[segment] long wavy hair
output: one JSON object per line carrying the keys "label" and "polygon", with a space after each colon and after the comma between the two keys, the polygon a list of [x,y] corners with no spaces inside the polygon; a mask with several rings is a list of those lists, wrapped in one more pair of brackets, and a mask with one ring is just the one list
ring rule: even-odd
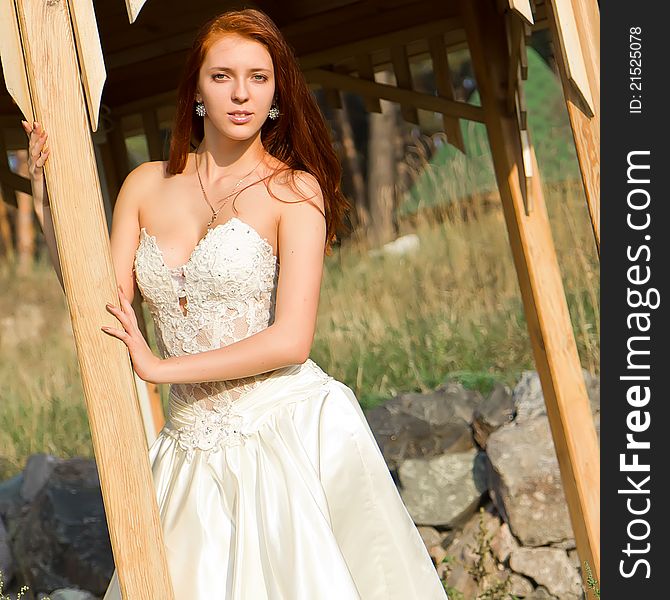
{"label": "long wavy hair", "polygon": [[294,184],[296,169],[308,172],[316,178],[323,192],[327,232],[324,251],[328,255],[332,254],[332,243],[337,240],[337,230],[344,224],[344,216],[351,206],[341,191],[341,166],[331,142],[330,130],[307,84],[292,50],[275,24],[264,12],[254,9],[226,11],[204,24],[198,32],[187,57],[177,91],[176,111],[172,131],[169,156],[166,172],[171,175],[182,173],[186,166],[188,153],[197,147],[204,137],[203,119],[194,113],[195,97],[200,68],[210,47],[223,35],[233,33],[261,43],[267,50],[272,58],[275,74],[275,101],[281,111],[277,120],[267,119],[261,129],[261,141],[266,151],[287,166],[276,170],[266,178],[268,191],[274,198],[283,201],[269,191],[269,182],[282,172],[288,171]]}

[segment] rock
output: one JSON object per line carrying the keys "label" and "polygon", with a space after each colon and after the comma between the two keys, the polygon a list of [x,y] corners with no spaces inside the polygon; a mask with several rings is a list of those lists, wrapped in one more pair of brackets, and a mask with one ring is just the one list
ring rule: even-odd
{"label": "rock", "polygon": [[527,595],[525,600],[558,600],[556,597],[549,593],[549,592],[544,586],[538,586],[528,597]]}
{"label": "rock", "polygon": [[513,550],[520,546],[512,534],[507,523],[503,523],[492,538],[490,543],[495,557],[499,562],[506,562]]}
{"label": "rock", "polygon": [[19,513],[21,507],[24,503],[20,491],[23,484],[23,473],[20,473],[15,476],[5,481],[0,483],[0,518],[4,519],[6,525],[9,525],[9,521]]}
{"label": "rock", "polygon": [[522,598],[527,598],[533,593],[534,589],[532,583],[524,577],[516,573],[509,573],[510,579],[509,595],[516,596]]}
{"label": "rock", "polygon": [[[470,517],[460,532],[456,533],[452,540],[446,548],[446,554],[451,560],[451,570],[446,580],[448,585],[462,593],[465,598],[475,598],[484,590],[479,590],[476,582],[469,570],[478,561],[478,535],[480,531],[480,523],[482,523],[487,537],[495,535],[501,524],[501,519],[487,511],[482,511]],[[485,554],[484,566],[488,583],[500,578],[501,574],[494,559],[490,554]]]}
{"label": "rock", "polygon": [[441,534],[434,528],[429,526],[419,526],[417,528],[420,535],[426,547],[429,548],[441,544],[442,538]]}
{"label": "rock", "polygon": [[41,488],[13,537],[13,549],[16,566],[25,577],[25,582],[34,594],[41,592],[47,593],[54,589],[75,587],[88,590],[100,596],[104,594],[113,571],[114,566],[96,466],[92,459],[74,458],[60,462],[55,466],[48,480]]}
{"label": "rock", "polygon": [[474,413],[478,406],[485,400],[479,391],[467,389],[459,382],[448,379],[436,389],[434,393],[438,394],[444,398],[446,402],[446,408],[454,417],[462,419],[469,424],[473,422]]}
{"label": "rock", "polygon": [[514,418],[515,410],[514,402],[509,388],[500,383],[496,383],[493,389],[487,398],[475,409],[472,423],[475,439],[482,448],[485,448],[487,439],[491,432],[508,423]]}
{"label": "rock", "polygon": [[484,453],[472,449],[462,453],[446,454],[428,459],[407,459],[399,466],[400,492],[404,502],[415,523],[453,527],[461,523],[476,510],[482,495],[486,490],[486,463]]}
{"label": "rock", "polygon": [[11,551],[9,536],[1,517],[0,518],[0,572],[2,572],[5,584],[10,584],[14,576],[14,563]]}
{"label": "rock", "polygon": [[563,600],[578,600],[582,594],[581,581],[575,568],[571,565],[566,552],[556,548],[542,547],[544,548],[518,548],[511,553],[510,560],[510,566],[514,571],[529,577],[547,589],[549,593]]}
{"label": "rock", "polygon": [[576,543],[574,538],[568,538],[568,539],[557,542],[552,543],[551,546],[557,548],[565,550],[570,550],[576,548]]}
{"label": "rock", "polygon": [[55,591],[49,595],[51,600],[97,600],[97,598],[87,591],[74,588],[64,588]]}
{"label": "rock", "polygon": [[430,394],[404,394],[394,397],[383,404],[367,411],[365,415],[390,470],[394,471],[403,460],[410,458],[429,458],[449,452],[461,452],[475,447],[469,423],[455,414],[455,406],[450,406],[448,398],[442,392]]}
{"label": "rock", "polygon": [[552,438],[547,417],[539,416],[519,423],[515,422],[502,427],[491,434],[487,441],[488,473],[489,492],[500,513],[522,545],[539,546],[562,541],[574,537],[571,525]]}
{"label": "rock", "polygon": [[61,460],[51,455],[42,453],[36,454],[29,457],[23,472],[23,480],[20,492],[22,497],[25,502],[32,502],[49,478],[55,467]]}
{"label": "rock", "polygon": [[[547,414],[539,376],[536,371],[524,371],[513,392],[513,399],[516,410],[516,422],[521,423],[538,416]],[[591,410],[594,416],[600,412],[600,377],[592,376],[586,369],[582,369],[586,388]]]}

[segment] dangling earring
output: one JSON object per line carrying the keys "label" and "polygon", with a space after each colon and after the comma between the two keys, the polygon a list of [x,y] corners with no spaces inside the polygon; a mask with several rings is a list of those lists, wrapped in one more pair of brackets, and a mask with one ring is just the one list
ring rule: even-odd
{"label": "dangling earring", "polygon": [[196,114],[200,117],[204,117],[207,113],[206,109],[203,102],[199,101],[197,101],[195,106],[195,110]]}
{"label": "dangling earring", "polygon": [[274,119],[272,120],[277,119],[280,113],[278,107],[274,104],[269,111],[268,116],[269,118]]}

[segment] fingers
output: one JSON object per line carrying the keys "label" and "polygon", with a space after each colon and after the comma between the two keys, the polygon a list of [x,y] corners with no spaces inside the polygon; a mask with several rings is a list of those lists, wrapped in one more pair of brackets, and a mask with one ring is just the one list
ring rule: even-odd
{"label": "fingers", "polygon": [[110,304],[106,304],[106,308],[111,314],[115,316],[129,334],[131,334],[139,332],[136,316],[131,304],[123,292],[121,286],[118,287],[120,302],[120,309]]}
{"label": "fingers", "polygon": [[51,151],[47,146],[48,133],[44,129],[37,121],[31,125],[22,119],[21,123],[29,139],[29,159],[30,165],[39,168],[43,167]]}

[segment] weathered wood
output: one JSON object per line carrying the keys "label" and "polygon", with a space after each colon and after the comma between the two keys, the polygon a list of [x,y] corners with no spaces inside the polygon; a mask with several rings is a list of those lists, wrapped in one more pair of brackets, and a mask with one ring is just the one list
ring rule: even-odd
{"label": "weathered wood", "polygon": [[599,449],[550,228],[535,156],[531,147],[533,210],[525,216],[520,179],[522,160],[518,125],[515,118],[506,114],[504,81],[507,73],[503,20],[489,0],[460,0],[475,72],[479,85],[496,175],[530,335],[536,366],[539,374],[580,560],[589,562],[597,578],[600,571],[600,482]]}
{"label": "weathered wood", "polygon": [[[556,58],[573,135],[595,241],[598,255],[600,255],[600,80],[599,32],[600,24],[599,10],[595,0],[576,0],[574,5],[584,62],[590,91],[593,101],[593,114],[591,118],[581,110],[581,102],[569,80],[566,64],[561,53],[557,53]],[[549,0],[546,2],[550,28],[555,45],[561,43],[555,15]]]}
{"label": "weathered wood", "polygon": [[127,350],[118,340],[103,333],[100,325],[118,326],[116,320],[103,309],[106,302],[118,305],[118,295],[93,148],[85,106],[67,3],[46,3],[17,0],[17,11],[26,60],[27,74],[35,115],[49,132],[52,154],[44,167],[65,290],[69,308],[110,537],[123,598],[173,598],[155,492],[141,417],[138,410],[134,379]]}

